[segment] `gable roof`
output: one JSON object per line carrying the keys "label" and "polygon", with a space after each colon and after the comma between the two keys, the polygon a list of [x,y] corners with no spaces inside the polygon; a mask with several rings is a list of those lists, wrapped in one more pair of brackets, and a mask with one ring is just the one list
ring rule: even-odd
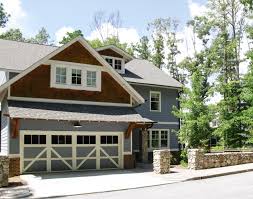
{"label": "gable roof", "polygon": [[19,74],[2,85],[0,87],[0,92],[4,90],[10,86],[12,84],[33,70],[39,66],[47,61],[55,55],[62,51],[76,42],[80,42],[104,67],[105,65],[105,69],[126,91],[130,92],[129,93],[134,99],[138,104],[144,103],[144,101],[143,97],[128,84],[111,66],[100,56],[98,52],[91,47],[85,40],[83,37],[79,36],[64,45],[60,47],[55,49],[51,52],[42,58],[38,60]]}
{"label": "gable roof", "polygon": [[[0,39],[0,68],[11,70],[22,71],[26,69],[30,66],[37,62],[42,58],[53,52],[55,50],[59,48],[59,47],[43,45],[21,42],[5,40]],[[122,75],[125,80],[131,83],[147,84],[177,88],[181,88],[182,84],[177,81],[153,65],[153,64],[146,60],[134,59],[125,64],[126,73]],[[110,47],[120,49],[111,45]],[[104,49],[108,49],[108,46],[105,46]],[[96,50],[103,49],[101,48],[95,49]],[[16,55],[14,60],[13,55]]]}
{"label": "gable roof", "polygon": [[99,52],[100,51],[110,49],[123,56],[123,58],[127,59],[129,61],[133,59],[135,57],[131,56],[131,55],[120,48],[119,48],[114,45],[109,45],[105,46],[98,48],[94,49]]}
{"label": "gable roof", "polygon": [[167,87],[180,88],[182,87],[182,84],[170,76],[160,69],[155,66],[150,62],[146,60],[138,59],[133,59],[133,60],[125,64],[125,74],[123,75],[124,79],[131,83],[145,84],[163,86]]}
{"label": "gable roof", "polygon": [[21,71],[25,70],[25,69],[44,57],[58,48],[58,47],[54,46],[35,44],[30,43],[22,42],[7,40],[0,39],[0,68],[3,69]]}

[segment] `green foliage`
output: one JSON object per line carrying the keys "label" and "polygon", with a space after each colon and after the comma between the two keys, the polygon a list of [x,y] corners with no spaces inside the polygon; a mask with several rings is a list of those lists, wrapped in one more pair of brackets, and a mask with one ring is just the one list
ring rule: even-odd
{"label": "green foliage", "polygon": [[49,40],[50,36],[47,31],[43,26],[38,32],[38,34],[34,35],[36,36],[26,40],[27,42],[39,44],[49,44]]}
{"label": "green foliage", "polygon": [[142,59],[149,60],[150,60],[151,56],[150,46],[149,44],[149,40],[147,36],[143,36],[137,44],[133,45],[133,51],[134,51],[137,53],[137,57]]}
{"label": "green foliage", "polygon": [[5,12],[4,8],[2,3],[0,3],[0,28],[3,27],[1,28],[5,27],[6,24],[8,20],[8,18],[11,16]]}
{"label": "green foliage", "polygon": [[25,38],[24,38],[22,33],[20,29],[9,29],[9,30],[1,34],[0,35],[0,39],[3,39],[17,41],[25,41]]}
{"label": "green foliage", "polygon": [[65,44],[77,37],[79,36],[83,36],[83,34],[81,30],[76,30],[73,32],[68,32],[65,34],[67,35],[63,37],[62,41],[58,42],[61,44]]}

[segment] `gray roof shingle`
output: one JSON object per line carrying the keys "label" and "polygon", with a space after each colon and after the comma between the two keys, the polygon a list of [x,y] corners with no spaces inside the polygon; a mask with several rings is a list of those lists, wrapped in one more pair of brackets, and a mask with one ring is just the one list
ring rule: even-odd
{"label": "gray roof shingle", "polygon": [[126,81],[134,83],[157,85],[171,87],[181,88],[182,84],[161,70],[159,69],[150,62],[146,60],[137,59],[133,59],[133,60],[127,63],[126,64],[126,73],[122,76],[124,77]]}
{"label": "gray roof shingle", "polygon": [[[20,42],[0,39],[0,68],[4,68],[10,70],[15,70],[22,71],[52,52],[59,47],[53,46],[43,45]],[[156,85],[171,87],[181,88],[183,86],[179,82],[174,79],[161,70],[156,67],[150,62],[146,60],[137,59],[133,59],[133,60],[126,63],[126,74],[122,75],[125,80],[129,82],[136,83]]]}
{"label": "gray roof shingle", "polygon": [[12,101],[8,101],[9,109],[9,116],[12,118],[37,119],[55,120],[74,121],[89,121],[93,122],[93,121],[116,122],[129,122],[152,123],[153,121],[143,117],[136,112],[133,108],[129,107],[117,107],[103,106],[87,105],[69,104],[47,103],[34,102]]}
{"label": "gray roof shingle", "polygon": [[20,71],[24,70],[39,60],[44,57],[58,48],[59,47],[44,45],[27,43],[0,39],[0,68],[2,68],[10,70],[16,70]]}

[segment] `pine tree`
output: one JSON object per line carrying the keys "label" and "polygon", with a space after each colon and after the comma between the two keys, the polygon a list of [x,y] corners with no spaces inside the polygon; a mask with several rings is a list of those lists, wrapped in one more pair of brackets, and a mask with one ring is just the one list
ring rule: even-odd
{"label": "pine tree", "polygon": [[150,60],[151,56],[149,41],[148,37],[147,36],[143,36],[137,44],[133,45],[133,51],[136,52],[138,58],[146,60]]}

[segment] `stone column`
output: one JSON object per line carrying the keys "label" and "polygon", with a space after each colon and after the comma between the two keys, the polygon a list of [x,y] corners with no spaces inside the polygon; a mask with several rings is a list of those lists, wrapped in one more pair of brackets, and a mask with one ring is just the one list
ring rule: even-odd
{"label": "stone column", "polygon": [[200,149],[189,149],[188,152],[188,169],[195,169],[193,170],[203,169],[204,167],[204,151]]}
{"label": "stone column", "polygon": [[142,129],[141,136],[142,134],[142,148],[141,146],[142,150],[142,163],[148,163],[148,134],[147,129]]}
{"label": "stone column", "polygon": [[0,187],[3,187],[8,186],[9,169],[9,160],[8,156],[0,156]]}
{"label": "stone column", "polygon": [[170,172],[170,151],[166,149],[162,150],[154,150],[153,153],[153,169],[156,174],[165,174]]}

